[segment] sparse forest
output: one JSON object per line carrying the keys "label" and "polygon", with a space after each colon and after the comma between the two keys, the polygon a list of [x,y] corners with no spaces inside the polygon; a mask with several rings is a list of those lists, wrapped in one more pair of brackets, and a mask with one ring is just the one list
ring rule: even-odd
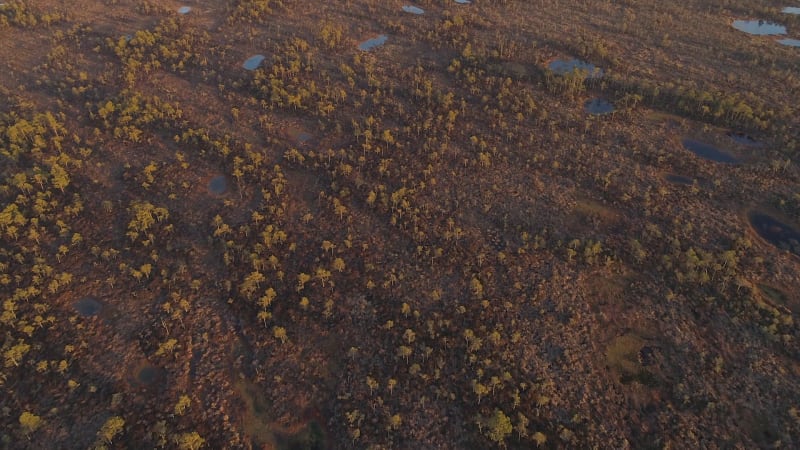
{"label": "sparse forest", "polygon": [[[800,15],[782,2],[733,0],[658,2],[651,0],[438,0],[398,1],[216,0],[183,4],[153,0],[4,0],[0,10],[0,449],[266,449],[797,448],[800,442],[800,208],[800,47]],[[780,35],[750,35],[731,26],[735,20],[759,20],[785,28]]]}

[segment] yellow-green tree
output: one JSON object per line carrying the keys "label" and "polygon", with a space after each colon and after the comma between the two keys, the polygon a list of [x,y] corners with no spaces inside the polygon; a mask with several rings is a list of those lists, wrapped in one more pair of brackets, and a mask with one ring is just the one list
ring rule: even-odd
{"label": "yellow-green tree", "polygon": [[25,434],[29,435],[37,430],[41,426],[42,422],[41,417],[27,411],[26,411],[21,414],[19,418],[19,422]]}
{"label": "yellow-green tree", "polygon": [[122,417],[118,416],[112,416],[106,421],[97,434],[99,439],[104,442],[110,444],[117,435],[123,431],[125,423],[125,421]]}
{"label": "yellow-green tree", "polygon": [[510,418],[503,413],[500,409],[495,409],[493,414],[487,418],[478,419],[484,423],[482,428],[487,437],[497,444],[504,446],[506,437],[511,434],[513,427]]}
{"label": "yellow-green tree", "polygon": [[197,432],[188,432],[175,436],[174,440],[178,447],[182,450],[198,450],[204,446],[205,439],[200,436]]}

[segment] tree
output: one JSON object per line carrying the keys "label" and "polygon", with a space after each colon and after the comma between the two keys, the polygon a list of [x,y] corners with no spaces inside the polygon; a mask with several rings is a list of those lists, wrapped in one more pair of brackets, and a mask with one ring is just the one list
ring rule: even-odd
{"label": "tree", "polygon": [[473,381],[473,389],[474,393],[478,396],[478,404],[480,404],[480,401],[483,396],[489,393],[489,389],[484,385],[483,384],[476,381]]}
{"label": "tree", "polygon": [[181,450],[198,450],[205,444],[205,440],[196,432],[192,432],[188,433],[183,433],[174,437],[175,442]]}
{"label": "tree", "polygon": [[69,186],[70,180],[69,175],[66,170],[57,164],[53,164],[51,168],[52,182],[54,187],[57,188],[63,192],[65,187]]}
{"label": "tree", "polygon": [[275,338],[280,340],[282,342],[280,343],[285,343],[288,339],[286,332],[286,329],[283,327],[275,326],[273,329],[273,333]]}
{"label": "tree", "polygon": [[41,426],[42,422],[41,417],[26,411],[21,414],[19,418],[19,422],[25,434],[29,435],[37,430]]}
{"label": "tree", "polygon": [[19,343],[8,350],[4,353],[5,363],[5,367],[18,366],[25,354],[27,354],[31,346],[21,341]]}
{"label": "tree", "polygon": [[107,420],[98,432],[98,438],[104,442],[110,444],[113,440],[119,433],[123,431],[125,423],[124,419],[118,416],[112,416]]}
{"label": "tree", "polygon": [[392,416],[391,416],[389,421],[389,425],[387,428],[390,430],[395,430],[399,428],[402,424],[402,418],[400,414],[396,414]]}
{"label": "tree", "polygon": [[412,354],[412,348],[411,348],[407,346],[400,346],[398,350],[398,354],[399,356],[404,357],[408,365],[410,355]]}
{"label": "tree", "polygon": [[175,415],[182,416],[191,404],[191,401],[188,395],[181,395],[179,399],[174,408]]}
{"label": "tree", "polygon": [[479,419],[486,428],[484,432],[492,441],[502,446],[505,446],[505,438],[510,435],[513,429],[510,418],[503,413],[500,409],[495,409],[494,413],[487,418],[483,418]]}

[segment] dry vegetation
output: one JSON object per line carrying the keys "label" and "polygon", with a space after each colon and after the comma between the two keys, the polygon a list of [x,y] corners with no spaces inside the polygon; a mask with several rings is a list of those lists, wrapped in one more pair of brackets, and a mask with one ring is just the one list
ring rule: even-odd
{"label": "dry vegetation", "polygon": [[[747,221],[751,210],[765,211],[787,224],[800,224],[799,50],[731,29],[733,18],[778,20],[799,37],[800,17],[781,14],[782,3],[764,0],[608,1],[476,0],[466,6],[443,0],[422,0],[425,15],[403,14],[400,1],[210,0],[179,16],[179,4],[152,0],[7,0],[0,8],[0,318],[0,445],[4,448],[279,448],[790,448],[800,446],[799,243],[776,247],[760,237]],[[717,144],[742,162],[730,166],[698,158],[680,145],[686,137]],[[603,78],[554,74],[546,68],[552,59],[575,57],[603,68]],[[615,113],[593,117],[583,111],[584,102],[597,96],[615,103]],[[368,52],[358,51],[359,41],[386,34],[387,44]],[[245,71],[241,63],[256,53],[267,57],[257,70]],[[760,146],[733,141],[726,132],[752,135]],[[666,174],[689,177],[688,185],[667,182]],[[223,176],[226,192],[213,193]]]}

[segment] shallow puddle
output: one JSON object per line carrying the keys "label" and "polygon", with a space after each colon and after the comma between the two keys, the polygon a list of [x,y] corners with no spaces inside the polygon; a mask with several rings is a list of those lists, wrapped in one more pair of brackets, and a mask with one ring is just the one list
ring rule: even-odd
{"label": "shallow puddle", "polygon": [[182,6],[176,11],[180,14],[184,15],[189,13],[192,9],[191,7],[187,6]]}
{"label": "shallow puddle", "polygon": [[81,317],[90,317],[95,316],[101,312],[102,308],[102,304],[95,299],[90,297],[86,297],[79,300],[73,304],[73,306]]}
{"label": "shallow puddle", "polygon": [[779,43],[786,46],[799,47],[800,47],[800,39],[783,39],[776,41]]}
{"label": "shallow puddle", "polygon": [[786,28],[785,26],[761,20],[735,20],[732,25],[735,29],[749,34],[762,36],[769,35],[781,35],[786,34]]}
{"label": "shallow puddle", "polygon": [[758,235],[773,245],[782,250],[788,251],[800,257],[800,232],[792,227],[769,215],[761,212],[751,212],[748,216],[749,222]]}
{"label": "shallow puddle", "polygon": [[684,139],[682,143],[685,148],[700,157],[716,162],[728,164],[735,164],[739,162],[735,157],[717,148],[712,145],[691,139]]}
{"label": "shallow puddle", "polygon": [[247,59],[242,65],[244,69],[252,71],[258,68],[264,60],[266,56],[258,54],[260,55],[255,55]]}
{"label": "shallow puddle", "polygon": [[211,179],[208,185],[208,189],[210,193],[217,195],[224,194],[227,190],[227,180],[224,175],[220,175]]}
{"label": "shallow puddle", "polygon": [[367,40],[358,45],[359,50],[364,51],[368,51],[383,45],[387,42],[389,36],[383,35],[378,36],[378,37]]}
{"label": "shallow puddle", "polygon": [[603,99],[596,98],[588,101],[584,105],[585,111],[590,114],[597,115],[602,115],[611,113],[615,110],[614,105],[607,101]]}
{"label": "shallow puddle", "polygon": [[565,75],[577,71],[583,71],[586,73],[586,77],[591,79],[603,77],[603,70],[590,63],[576,59],[568,60],[558,59],[551,62],[548,66],[550,70],[559,75]]}
{"label": "shallow puddle", "polygon": [[470,4],[471,2],[471,0],[455,0],[455,3],[462,4]]}
{"label": "shallow puddle", "polygon": [[408,5],[406,5],[402,7],[402,11],[409,13],[417,15],[423,15],[425,11],[421,8],[414,6]]}
{"label": "shallow puddle", "polygon": [[783,8],[782,12],[788,14],[800,15],[800,7],[787,7]]}

